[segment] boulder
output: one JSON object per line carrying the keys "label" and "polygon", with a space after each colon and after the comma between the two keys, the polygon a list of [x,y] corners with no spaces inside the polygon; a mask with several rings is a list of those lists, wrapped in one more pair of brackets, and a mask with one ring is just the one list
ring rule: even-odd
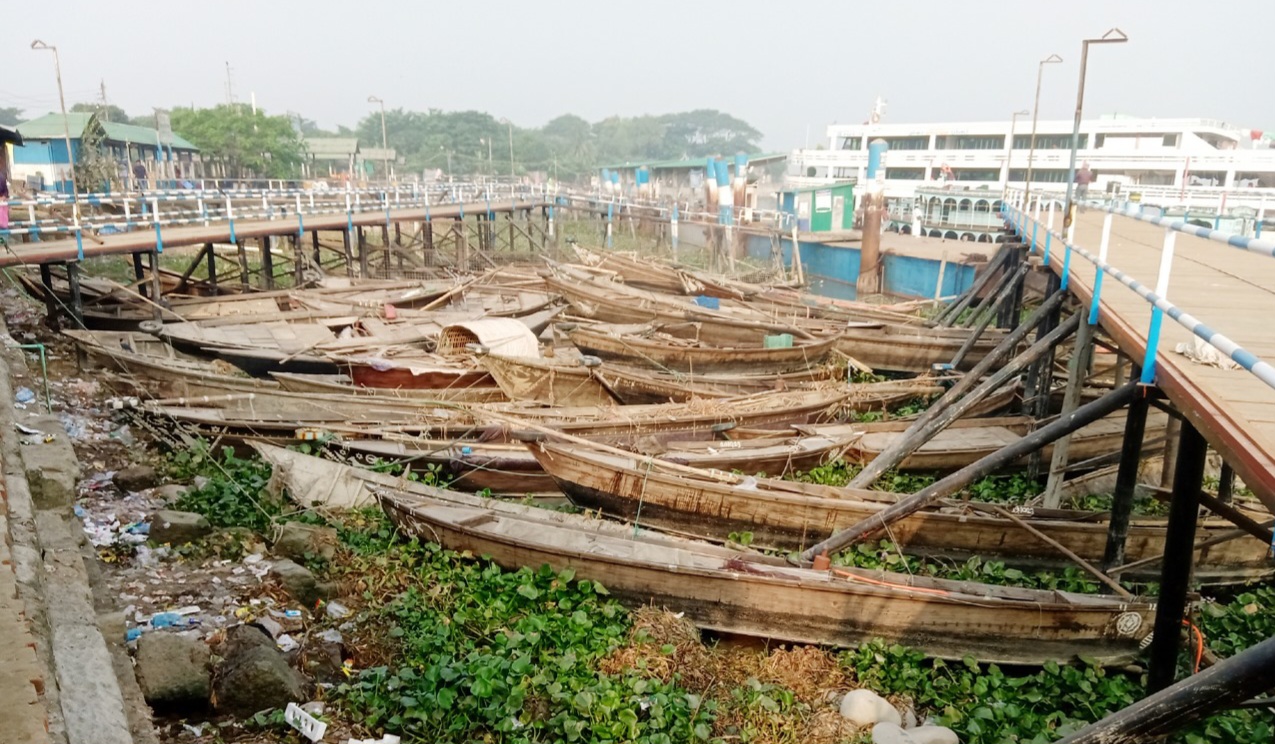
{"label": "boulder", "polygon": [[885,699],[871,690],[863,689],[858,689],[848,692],[842,699],[840,705],[841,716],[858,726],[869,726],[883,722],[887,722],[901,729],[902,719],[898,711]]}
{"label": "boulder", "polygon": [[208,646],[198,638],[174,633],[150,632],[138,639],[135,672],[144,698],[148,704],[159,709],[196,706],[201,708],[207,704],[211,690],[209,664],[210,654]]}
{"label": "boulder", "polygon": [[149,539],[158,544],[180,545],[195,541],[211,533],[212,527],[205,517],[196,513],[171,510],[159,510],[149,517],[150,526]]}
{"label": "boulder", "polygon": [[328,596],[326,584],[321,587],[312,572],[290,559],[285,559],[274,562],[271,572],[287,592],[295,599],[306,606],[311,607],[319,600]]}
{"label": "boulder", "polygon": [[245,716],[270,708],[284,708],[290,702],[298,702],[308,699],[309,683],[303,675],[291,667],[266,633],[253,626],[238,626],[230,631],[221,650],[224,659],[217,671],[213,685],[213,703],[217,712]]}
{"label": "boulder", "polygon": [[115,473],[113,480],[119,490],[125,492],[136,492],[152,488],[159,484],[159,479],[155,468],[148,465],[135,465],[120,470]]}
{"label": "boulder", "polygon": [[338,532],[332,528],[291,521],[285,523],[281,528],[280,534],[273,547],[275,553],[283,557],[298,560],[311,556],[331,560],[335,555],[339,543]]}
{"label": "boulder", "polygon": [[913,744],[960,744],[960,740],[956,733],[950,729],[942,726],[930,725],[924,725],[909,730],[908,734]]}

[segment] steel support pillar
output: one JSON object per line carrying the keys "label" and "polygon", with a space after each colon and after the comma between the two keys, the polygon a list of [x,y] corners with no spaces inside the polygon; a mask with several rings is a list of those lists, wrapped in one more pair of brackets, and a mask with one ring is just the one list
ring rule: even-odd
{"label": "steel support pillar", "polygon": [[1194,555],[1194,541],[1199,508],[1199,497],[1208,445],[1198,430],[1189,421],[1182,421],[1166,538],[1160,585],[1148,673],[1148,693],[1154,693],[1173,685]]}

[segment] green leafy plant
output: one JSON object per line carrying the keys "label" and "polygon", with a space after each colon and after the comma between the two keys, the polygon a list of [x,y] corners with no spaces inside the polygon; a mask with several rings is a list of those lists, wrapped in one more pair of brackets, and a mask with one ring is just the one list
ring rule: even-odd
{"label": "green leafy plant", "polygon": [[219,458],[210,453],[204,444],[174,453],[170,458],[168,472],[191,478],[199,475],[207,479],[201,487],[191,487],[174,502],[177,509],[203,514],[214,527],[244,527],[263,533],[269,529],[273,521],[284,512],[284,504],[268,492],[267,486],[271,473],[271,466],[260,459],[246,459],[238,457],[230,447],[223,448]]}

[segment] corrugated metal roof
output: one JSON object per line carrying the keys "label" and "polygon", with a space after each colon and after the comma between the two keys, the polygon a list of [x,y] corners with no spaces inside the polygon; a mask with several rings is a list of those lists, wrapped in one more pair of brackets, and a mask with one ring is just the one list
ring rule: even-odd
{"label": "corrugated metal roof", "polygon": [[[47,140],[64,138],[67,129],[73,139],[79,139],[91,121],[95,119],[95,114],[86,112],[67,113],[65,128],[61,114],[51,113],[18,125],[18,131],[27,140]],[[100,122],[107,139],[114,142],[148,145],[155,145],[158,141],[158,131],[153,128],[110,122]],[[194,144],[174,133],[171,145],[175,150],[199,150]]]}
{"label": "corrugated metal roof", "polygon": [[380,161],[387,160],[394,161],[397,157],[395,148],[384,149],[382,148],[360,148],[359,153],[363,161]]}
{"label": "corrugated metal roof", "polygon": [[23,141],[19,132],[15,128],[0,125],[0,144],[5,143],[11,143],[21,145]]}
{"label": "corrugated metal roof", "polygon": [[308,138],[303,140],[303,145],[313,159],[331,159],[346,160],[352,155],[360,152],[357,138]]}

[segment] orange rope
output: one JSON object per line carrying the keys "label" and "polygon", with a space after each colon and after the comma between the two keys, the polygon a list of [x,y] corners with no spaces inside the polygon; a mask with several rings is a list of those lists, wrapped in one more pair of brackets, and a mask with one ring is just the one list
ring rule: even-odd
{"label": "orange rope", "polygon": [[1196,647],[1193,668],[1193,674],[1199,672],[1204,650],[1204,638],[1201,630],[1188,619],[1183,619],[1183,625],[1189,628],[1193,635],[1196,641]]}

